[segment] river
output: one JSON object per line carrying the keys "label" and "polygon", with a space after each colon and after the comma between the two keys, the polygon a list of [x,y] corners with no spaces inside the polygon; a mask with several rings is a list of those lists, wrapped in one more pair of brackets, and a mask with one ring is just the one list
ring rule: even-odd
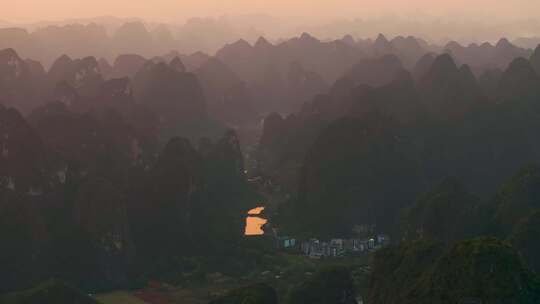
{"label": "river", "polygon": [[250,236],[263,235],[264,233],[262,227],[269,221],[259,215],[264,211],[265,207],[258,207],[248,211],[246,218],[245,235]]}

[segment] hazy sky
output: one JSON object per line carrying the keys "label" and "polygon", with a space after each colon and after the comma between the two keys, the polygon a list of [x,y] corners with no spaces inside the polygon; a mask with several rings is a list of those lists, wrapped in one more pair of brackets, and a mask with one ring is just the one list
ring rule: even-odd
{"label": "hazy sky", "polygon": [[262,13],[277,16],[297,16],[317,18],[354,17],[365,17],[389,14],[408,15],[461,16],[482,15],[484,19],[518,18],[531,17],[537,18],[540,10],[540,0],[194,0],[40,0],[0,0],[0,20],[28,22],[32,21],[51,20],[109,15],[121,17],[138,17],[160,21],[178,20],[190,17],[215,16],[227,14],[232,15]]}

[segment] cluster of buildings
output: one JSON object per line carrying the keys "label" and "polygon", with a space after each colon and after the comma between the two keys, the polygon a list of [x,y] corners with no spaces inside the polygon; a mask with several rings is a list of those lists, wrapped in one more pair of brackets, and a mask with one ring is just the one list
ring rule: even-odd
{"label": "cluster of buildings", "polygon": [[389,240],[388,236],[380,234],[373,238],[357,239],[332,239],[329,241],[323,241],[316,239],[312,239],[301,242],[301,248],[302,253],[312,258],[318,259],[328,257],[340,257],[348,255],[352,255],[377,250],[389,244]]}
{"label": "cluster of buildings", "polygon": [[380,233],[372,238],[356,239],[345,239],[337,238],[325,241],[314,238],[303,241],[298,241],[297,239],[288,237],[280,237],[276,238],[277,246],[278,249],[294,249],[298,250],[303,254],[311,258],[318,259],[330,257],[340,257],[374,251],[388,245],[390,241],[389,236]]}

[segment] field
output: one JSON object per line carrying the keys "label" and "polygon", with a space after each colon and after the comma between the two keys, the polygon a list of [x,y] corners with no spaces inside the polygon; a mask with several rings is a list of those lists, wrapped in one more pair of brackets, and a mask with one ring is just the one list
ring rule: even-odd
{"label": "field", "polygon": [[363,294],[367,286],[367,280],[369,269],[367,268],[369,256],[352,257],[337,259],[331,259],[315,260],[296,254],[279,253],[268,257],[267,261],[243,277],[232,277],[217,273],[207,274],[205,282],[186,284],[175,286],[163,283],[130,293],[125,291],[120,291],[96,295],[96,299],[103,304],[205,304],[230,290],[243,286],[248,286],[254,283],[263,282],[275,287],[279,298],[284,301],[291,287],[305,280],[322,267],[332,265],[344,265],[351,269],[356,289]]}
{"label": "field", "polygon": [[110,293],[100,294],[96,295],[95,298],[99,303],[106,304],[148,304],[140,299],[133,295],[128,292],[122,291],[116,291]]}

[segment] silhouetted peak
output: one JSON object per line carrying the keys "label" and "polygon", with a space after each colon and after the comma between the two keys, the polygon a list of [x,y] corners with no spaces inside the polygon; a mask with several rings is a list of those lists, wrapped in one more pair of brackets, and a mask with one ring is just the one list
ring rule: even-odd
{"label": "silhouetted peak", "polygon": [[381,33],[379,33],[375,41],[375,44],[389,44],[389,40]]}
{"label": "silhouetted peak", "polygon": [[26,64],[18,55],[13,49],[10,48],[0,51],[0,67],[4,66],[8,69],[0,69],[3,72],[7,71],[10,74],[0,75],[0,77],[5,79],[18,78],[25,72],[25,68]]}
{"label": "silhouetted peak", "polygon": [[8,49],[0,50],[0,58],[3,62],[5,59],[18,58],[20,61],[20,58],[15,50],[11,48],[6,48]]}
{"label": "silhouetted peak", "polygon": [[307,32],[303,32],[305,33],[302,33],[299,39],[301,42],[312,43],[316,43],[320,42],[320,41],[308,33]]}
{"label": "silhouetted peak", "polygon": [[506,71],[505,74],[518,75],[522,75],[523,77],[530,78],[536,78],[534,69],[533,68],[529,60],[526,59],[522,57],[518,57],[511,62]]}
{"label": "silhouetted peak", "polygon": [[196,150],[193,147],[188,139],[180,137],[172,137],[166,145],[161,154],[158,162],[162,165],[167,166],[167,164],[172,164],[171,162],[185,161],[187,162],[193,159],[197,154]]}
{"label": "silhouetted peak", "polygon": [[237,84],[241,82],[238,76],[221,60],[215,57],[211,57],[197,69],[193,72],[196,74],[202,85],[212,92],[209,96],[221,96],[220,99],[226,91],[230,91]]}
{"label": "silhouetted peak", "polygon": [[467,64],[463,64],[459,69],[460,74],[462,78],[466,83],[471,81],[476,82],[476,78],[473,73],[469,66]]}
{"label": "silhouetted peak", "polygon": [[533,53],[533,56],[538,57],[540,57],[540,43],[535,49]]}
{"label": "silhouetted peak", "polygon": [[68,55],[64,54],[54,61],[53,65],[51,66],[51,70],[56,66],[66,66],[72,63],[73,61]]}
{"label": "silhouetted peak", "polygon": [[186,68],[182,61],[181,60],[178,56],[175,56],[171,61],[169,65],[175,70],[179,72],[186,72]]}
{"label": "silhouetted peak", "polygon": [[430,64],[430,66],[434,62],[436,57],[435,56],[433,53],[427,53],[421,57],[418,62],[417,65],[423,65],[423,63],[425,63],[429,62]]}
{"label": "silhouetted peak", "polygon": [[176,124],[183,119],[195,119],[204,117],[206,114],[204,93],[196,76],[192,73],[182,73],[177,71],[166,63],[162,62],[156,63],[150,60],[133,77],[133,82],[134,95],[138,102],[146,104],[157,114],[164,125],[171,125]]}
{"label": "silhouetted peak", "polygon": [[480,47],[483,48],[492,48],[493,46],[492,44],[488,42],[485,42],[481,44]]}
{"label": "silhouetted peak", "polygon": [[393,45],[389,42],[389,41],[383,34],[379,34],[374,43],[375,54],[376,53],[380,54],[389,53],[393,53],[394,49]]}
{"label": "silhouetted peak", "polygon": [[98,60],[98,64],[101,72],[108,75],[111,71],[113,67],[112,66],[108,61],[108,60],[102,57]]}
{"label": "silhouetted peak", "polygon": [[269,42],[262,36],[258,38],[254,46],[257,49],[267,49],[273,47],[273,45]]}
{"label": "silhouetted peak", "polygon": [[420,46],[420,44],[418,40],[419,39],[415,39],[417,38],[413,36],[407,36],[405,39],[406,42]]}
{"label": "silhouetted peak", "polygon": [[162,178],[169,179],[178,174],[181,176],[192,176],[200,174],[199,170],[200,160],[200,155],[193,147],[188,139],[180,137],[173,137],[168,142],[158,158],[156,166],[157,172],[161,172],[160,174]]}
{"label": "silhouetted peak", "polygon": [[537,74],[540,75],[540,45],[538,45],[531,56],[530,61]]}
{"label": "silhouetted peak", "polygon": [[252,47],[247,41],[243,39],[240,39],[230,45],[230,47],[234,48],[235,49],[251,49]]}
{"label": "silhouetted peak", "polygon": [[[51,85],[55,85],[59,82],[66,81],[75,88],[78,88],[88,84],[92,85],[93,81],[101,82],[101,77],[99,67],[97,61],[94,57],[85,57],[87,58],[73,60],[67,56],[64,55],[57,59],[49,71],[50,80],[52,81]],[[85,92],[91,94],[92,89],[89,88],[89,92]]]}
{"label": "silhouetted peak", "polygon": [[483,96],[475,78],[468,66],[465,65],[458,68],[452,57],[448,54],[441,54],[435,58],[434,62],[428,73],[421,78],[420,87],[422,95],[424,95],[423,100],[429,108],[429,110],[436,117],[442,119],[449,119],[460,118],[467,114],[483,100]]}
{"label": "silhouetted peak", "polygon": [[508,228],[512,227],[520,220],[532,211],[538,209],[538,201],[540,197],[540,168],[535,164],[531,164],[523,167],[506,182],[499,190],[495,197],[495,203],[498,209],[497,214],[498,221]]}
{"label": "silhouetted peak", "polygon": [[530,98],[537,99],[540,93],[540,80],[531,63],[526,58],[518,57],[512,61],[500,79],[498,87],[498,96],[500,101],[513,100],[527,100]]}
{"label": "silhouetted peak", "polygon": [[463,46],[457,42],[455,41],[451,41],[449,42],[448,42],[444,48],[450,50],[460,49],[464,47]]}
{"label": "silhouetted peak", "polygon": [[450,54],[445,53],[436,57],[430,70],[430,74],[444,75],[449,73],[453,73],[458,70],[457,69],[456,63]]}
{"label": "silhouetted peak", "polygon": [[425,76],[428,71],[430,70],[433,65],[435,61],[435,55],[432,53],[427,53],[420,58],[415,65],[414,70],[414,75],[416,79],[420,79]]}
{"label": "silhouetted peak", "polygon": [[0,188],[8,178],[11,190],[26,192],[31,186],[40,185],[44,182],[43,178],[44,152],[41,140],[23,117],[20,112],[13,108],[0,107],[0,165],[2,168],[0,175]]}
{"label": "silhouetted peak", "polygon": [[74,78],[73,80],[73,84],[76,88],[80,87],[84,85],[89,81],[93,81],[97,78],[99,78],[98,81],[101,82],[102,81],[101,76],[101,72],[99,68],[99,65],[95,57],[90,56],[82,59],[78,59],[73,62],[73,69],[71,72]]}
{"label": "silhouetted peak", "polygon": [[390,42],[394,43],[398,42],[396,43],[403,43],[405,41],[405,37],[400,35],[397,36],[390,40]]}
{"label": "silhouetted peak", "polygon": [[264,120],[265,127],[267,125],[277,125],[281,124],[284,120],[282,116],[279,113],[275,112],[271,112]]}
{"label": "silhouetted peak", "polygon": [[[0,108],[0,121],[4,122],[0,125],[0,127],[11,127],[11,128],[18,123],[25,123],[25,121],[23,117],[19,111],[14,108],[8,107],[6,107],[2,105]],[[17,122],[14,125],[13,122]]]}
{"label": "silhouetted peak", "polygon": [[110,76],[113,77],[133,77],[148,61],[147,59],[139,55],[133,54],[122,54],[117,56],[114,62],[113,66],[113,70]]}
{"label": "silhouetted peak", "polygon": [[502,38],[497,42],[496,47],[499,48],[509,48],[514,47],[509,41],[509,40],[505,38]]}
{"label": "silhouetted peak", "polygon": [[422,49],[422,47],[417,39],[413,36],[409,36],[405,37],[402,36],[398,36],[391,40],[391,44],[396,47],[400,48],[404,48],[406,50],[418,50]]}
{"label": "silhouetted peak", "polygon": [[26,192],[31,186],[43,184],[43,170],[44,152],[41,140],[34,131],[18,110],[1,106],[0,111],[0,165],[2,169],[0,173],[0,188],[6,185],[7,179],[9,179],[10,189],[17,191]]}
{"label": "silhouetted peak", "polygon": [[349,45],[354,45],[355,43],[355,41],[353,37],[350,34],[346,34],[348,35],[343,36],[341,40],[343,42]]}

